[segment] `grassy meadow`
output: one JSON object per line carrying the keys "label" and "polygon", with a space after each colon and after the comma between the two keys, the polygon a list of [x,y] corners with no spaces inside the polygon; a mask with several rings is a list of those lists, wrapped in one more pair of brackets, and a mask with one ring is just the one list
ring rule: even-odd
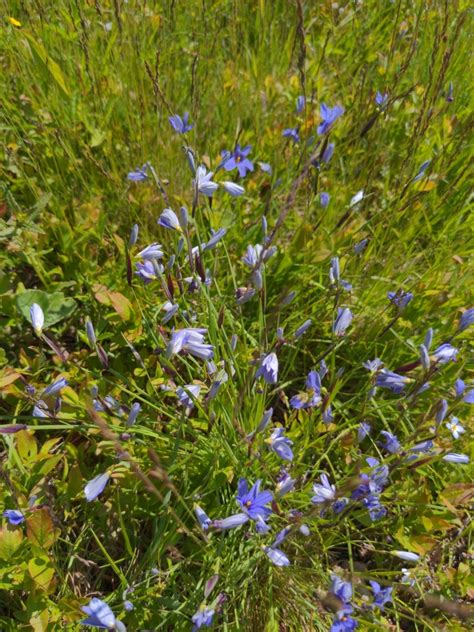
{"label": "grassy meadow", "polygon": [[473,326],[472,89],[468,64],[473,24],[468,1],[330,0],[0,0],[0,125],[0,455],[0,630],[43,632],[100,628],[131,631],[203,629],[264,632],[382,630],[431,632],[472,629],[472,407],[474,400]]}

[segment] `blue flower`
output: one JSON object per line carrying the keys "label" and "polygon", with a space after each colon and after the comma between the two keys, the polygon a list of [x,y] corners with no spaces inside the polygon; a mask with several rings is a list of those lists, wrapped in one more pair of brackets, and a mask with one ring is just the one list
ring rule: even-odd
{"label": "blue flower", "polygon": [[334,153],[335,145],[334,143],[329,143],[325,149],[321,157],[322,162],[327,164],[331,159]]}
{"label": "blue flower", "polygon": [[226,518],[212,521],[211,526],[214,528],[223,530],[228,529],[235,528],[244,524],[249,520],[249,515],[246,513],[239,513],[230,516]]}
{"label": "blue flower", "polygon": [[210,250],[214,248],[225,235],[228,229],[222,228],[215,231],[211,229],[211,237],[208,242],[202,245],[202,251]]}
{"label": "blue flower", "polygon": [[335,322],[333,326],[333,331],[336,336],[344,336],[347,329],[350,325],[353,318],[352,313],[349,308],[338,308],[338,314],[336,318]]}
{"label": "blue flower", "polygon": [[378,582],[374,581],[369,581],[370,585],[371,585],[374,597],[373,607],[378,606],[383,611],[385,604],[392,601],[391,595],[394,588],[390,587],[382,588]]}
{"label": "blue flower", "polygon": [[276,384],[278,379],[278,359],[276,353],[272,352],[262,359],[260,366],[257,371],[256,375],[256,379],[262,376],[267,384],[272,385]]}
{"label": "blue flower", "polygon": [[54,395],[58,393],[69,384],[65,378],[60,378],[54,382],[50,385],[43,391],[42,396],[50,396]]}
{"label": "blue flower", "polygon": [[213,172],[208,172],[205,167],[201,165],[196,170],[194,184],[198,192],[208,197],[212,197],[213,194],[217,189],[219,185],[212,181]]}
{"label": "blue flower", "polygon": [[411,381],[410,378],[405,377],[388,370],[382,369],[377,375],[375,385],[384,388],[388,388],[393,392],[398,394],[403,391],[407,384]]}
{"label": "blue flower", "polygon": [[136,256],[141,258],[144,260],[160,259],[164,256],[161,244],[154,242],[138,253]]}
{"label": "blue flower", "polygon": [[[154,264],[152,260],[145,260],[142,262],[136,263],[136,270],[135,274],[138,276],[147,284],[157,277],[157,271]],[[164,271],[164,267],[157,263],[158,270],[161,275]]]}
{"label": "blue flower", "polygon": [[389,300],[400,309],[404,309],[413,298],[413,294],[410,292],[403,292],[401,289],[396,292],[391,291],[387,293]]}
{"label": "blue flower", "polygon": [[296,143],[299,143],[301,139],[298,132],[298,128],[288,128],[283,130],[282,135],[282,136],[290,138]]}
{"label": "blue flower", "polygon": [[351,583],[343,580],[336,575],[331,575],[331,583],[330,592],[340,600],[344,604],[349,604],[352,598],[352,587]]}
{"label": "blue flower", "polygon": [[171,230],[181,231],[181,228],[179,220],[177,216],[172,209],[166,207],[163,211],[157,221],[158,225]]}
{"label": "blue flower", "polygon": [[188,112],[185,112],[182,118],[178,115],[174,115],[169,117],[169,121],[175,131],[180,134],[183,134],[189,131],[193,128],[193,125],[188,124],[189,114]]}
{"label": "blue flower", "polygon": [[330,200],[330,196],[329,193],[325,192],[321,192],[320,195],[320,203],[323,208],[327,208],[329,204]]}
{"label": "blue flower", "polygon": [[12,509],[8,509],[3,512],[3,517],[7,519],[10,524],[14,525],[18,525],[24,522],[25,521],[25,517],[23,513],[21,511]]}
{"label": "blue flower", "polygon": [[128,180],[136,182],[140,182],[145,181],[148,177],[147,171],[148,167],[148,163],[145,163],[142,167],[128,173],[127,178]]}
{"label": "blue flower", "polygon": [[245,177],[248,171],[253,171],[254,167],[252,162],[248,157],[251,150],[251,146],[247,146],[242,149],[238,143],[235,148],[234,152],[222,152],[223,160],[223,166],[226,171],[231,171],[237,168],[241,178]]}
{"label": "blue flower", "polygon": [[272,173],[272,168],[270,164],[268,163],[263,162],[259,162],[258,165],[259,165],[261,170],[265,173],[268,173],[270,176]]}
{"label": "blue flower", "polygon": [[345,611],[339,611],[339,612],[330,629],[330,632],[351,632],[357,628],[358,622],[350,616]]}
{"label": "blue flower", "polygon": [[35,332],[39,336],[41,335],[44,324],[44,314],[41,306],[36,303],[33,303],[30,308],[30,316],[32,325]]}
{"label": "blue flower", "polygon": [[198,629],[203,626],[210,627],[212,624],[213,618],[215,613],[214,609],[210,608],[204,604],[202,604],[197,611],[193,616],[191,620],[194,624],[193,631]]}
{"label": "blue flower", "polygon": [[365,438],[365,437],[369,435],[371,431],[371,427],[369,423],[365,422],[361,422],[359,425],[358,430],[358,443],[362,442]]}
{"label": "blue flower", "polygon": [[123,602],[123,606],[126,611],[129,612],[133,610],[134,610],[134,606],[132,602],[128,600],[126,600]]}
{"label": "blue flower", "polygon": [[426,371],[428,371],[430,367],[430,360],[428,350],[424,344],[423,344],[419,346],[420,358],[421,364]]}
{"label": "blue flower", "polygon": [[233,182],[229,181],[224,181],[223,186],[227,193],[234,197],[238,197],[244,194],[246,192],[245,191],[244,187]]}
{"label": "blue flower", "polygon": [[200,525],[204,530],[208,529],[212,522],[211,520],[199,505],[195,504],[194,507],[194,511]]}
{"label": "blue flower", "polygon": [[444,343],[435,350],[432,355],[432,359],[440,364],[444,364],[452,361],[456,361],[459,350],[448,343]]}
{"label": "blue flower", "polygon": [[388,99],[388,93],[384,93],[376,92],[375,99],[376,104],[381,108],[387,103]]}
{"label": "blue flower", "polygon": [[249,267],[254,268],[260,263],[263,250],[263,245],[259,244],[254,245],[248,245],[247,248],[246,254],[242,257],[242,261]]}
{"label": "blue flower", "polygon": [[470,404],[474,404],[474,389],[472,389],[464,395],[466,386],[463,380],[457,379],[455,383],[455,387],[456,397],[460,397],[463,396],[463,402]]}
{"label": "blue flower", "polygon": [[304,109],[306,104],[306,100],[304,95],[301,95],[297,97],[296,104],[296,111],[297,113],[301,113]]}
{"label": "blue flower", "polygon": [[317,483],[313,485],[313,490],[316,494],[310,500],[315,504],[320,504],[335,500],[336,498],[336,488],[334,484],[330,484],[329,480],[326,474],[324,473],[320,475],[321,484],[317,484]]}
{"label": "blue flower", "polygon": [[263,548],[264,551],[273,564],[277,566],[282,567],[290,565],[290,561],[288,558],[280,549],[267,546]]}
{"label": "blue flower", "polygon": [[100,474],[93,479],[89,481],[86,485],[84,489],[84,493],[87,501],[90,502],[94,500],[102,493],[106,486],[110,478],[110,475],[107,471],[106,473]]}
{"label": "blue flower", "polygon": [[354,245],[354,253],[357,254],[361,254],[366,248],[368,244],[369,240],[366,238],[361,240],[361,241]]}
{"label": "blue flower", "polygon": [[244,512],[248,514],[253,521],[260,517],[265,520],[269,517],[272,512],[271,508],[265,506],[272,501],[273,497],[272,493],[269,491],[260,492],[261,480],[257,480],[250,490],[248,488],[248,484],[246,479],[240,477],[238,484],[237,496],[236,497],[238,503]]}
{"label": "blue flower", "polygon": [[459,322],[458,329],[461,333],[463,331],[474,324],[474,308],[468,308],[462,315]]}
{"label": "blue flower", "polygon": [[201,359],[208,360],[213,357],[213,349],[212,345],[204,343],[204,336],[207,332],[207,329],[193,328],[186,328],[181,330],[177,330],[173,332],[167,348],[167,356],[170,357],[173,355],[182,351]]}
{"label": "blue flower", "polygon": [[275,452],[278,456],[284,460],[291,461],[293,460],[293,453],[291,447],[293,443],[291,440],[284,436],[284,428],[278,428],[273,431],[271,435],[267,441],[271,450]]}
{"label": "blue flower", "polygon": [[128,427],[132,426],[135,422],[141,409],[141,407],[140,403],[136,402],[132,404],[126,423],[127,428]]}
{"label": "blue flower", "polygon": [[395,454],[399,452],[401,447],[399,441],[395,435],[387,431],[381,431],[380,435],[381,434],[385,440],[379,444],[385,449],[392,454]]}
{"label": "blue flower", "polygon": [[470,460],[468,456],[463,454],[453,453],[449,453],[442,457],[446,462],[448,462],[458,464],[468,464]]}
{"label": "blue flower", "polygon": [[428,161],[423,162],[418,171],[416,175],[413,179],[413,183],[421,179],[424,175],[426,170],[431,163],[431,160],[426,160]]}
{"label": "blue flower", "polygon": [[294,490],[295,480],[284,470],[277,483],[276,488],[276,493],[279,498],[283,497],[285,495],[290,492]]}
{"label": "blue flower", "polygon": [[320,112],[322,121],[321,122],[317,129],[317,133],[320,135],[324,134],[329,131],[334,123],[344,112],[344,107],[337,105],[332,108],[327,106],[325,103],[322,103],[320,107]]}
{"label": "blue flower", "polygon": [[194,400],[198,398],[201,388],[199,385],[192,384],[194,385],[186,385],[183,387],[177,387],[176,392],[177,396],[180,403],[187,408],[194,408]]}
{"label": "blue flower", "polygon": [[90,616],[81,621],[82,624],[104,629],[113,629],[116,625],[116,618],[108,604],[97,598],[92,598],[88,605],[81,608],[83,612]]}
{"label": "blue flower", "polygon": [[315,371],[309,371],[306,381],[306,391],[293,396],[290,401],[291,406],[296,409],[308,409],[319,405],[322,401],[321,394],[321,379],[319,373]]}

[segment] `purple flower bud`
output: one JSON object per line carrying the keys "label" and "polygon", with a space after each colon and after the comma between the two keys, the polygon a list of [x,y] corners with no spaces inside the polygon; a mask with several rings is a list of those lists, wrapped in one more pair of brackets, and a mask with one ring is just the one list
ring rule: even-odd
{"label": "purple flower bud", "polygon": [[272,385],[277,383],[278,375],[278,359],[275,353],[273,352],[264,357],[258,370],[256,374],[256,379],[262,376],[267,384]]}
{"label": "purple flower bud", "polygon": [[209,579],[207,581],[205,585],[204,594],[206,600],[215,587],[219,579],[219,575],[215,574]]}
{"label": "purple flower bud", "polygon": [[160,259],[163,257],[162,246],[157,243],[153,243],[148,246],[137,254],[137,257],[140,257],[145,260]]}
{"label": "purple flower bud", "polygon": [[139,231],[139,227],[138,224],[134,224],[131,230],[129,240],[129,248],[133,247],[136,243],[138,238]]}
{"label": "purple flower bud", "polygon": [[468,464],[470,460],[468,456],[463,454],[453,453],[449,453],[442,457],[442,459],[450,463],[461,464]]}
{"label": "purple flower bud", "polygon": [[203,251],[213,249],[217,244],[225,235],[228,229],[222,228],[216,231],[212,231],[212,233],[211,237],[207,243],[203,245],[202,249]]}
{"label": "purple flower bud", "polygon": [[445,419],[448,409],[448,405],[446,399],[443,399],[439,402],[438,407],[435,416],[435,418],[437,425],[441,424],[444,419]]}
{"label": "purple flower bud", "polygon": [[429,352],[429,348],[430,349],[433,337],[433,329],[431,328],[429,328],[426,333],[424,341],[424,345]]}
{"label": "purple flower bud", "polygon": [[333,331],[336,336],[344,336],[347,329],[350,325],[352,321],[353,317],[351,312],[349,308],[338,308],[338,313],[337,317],[333,326]]}
{"label": "purple flower bud", "polygon": [[272,563],[277,566],[281,567],[290,565],[290,562],[287,556],[279,549],[275,549],[267,546],[267,547],[262,548]]}
{"label": "purple flower bud", "polygon": [[211,520],[199,505],[195,504],[194,507],[194,511],[198,520],[199,523],[202,529],[207,530],[211,524],[212,522]]}
{"label": "purple flower bud", "polygon": [[463,331],[474,324],[474,308],[468,308],[462,315],[459,322],[458,329],[461,333]]}
{"label": "purple flower bud", "polygon": [[136,402],[132,405],[132,406],[126,422],[126,426],[128,427],[132,426],[135,422],[141,409],[141,407],[140,403]]}
{"label": "purple flower bud", "polygon": [[294,336],[296,339],[303,335],[308,329],[312,324],[312,319],[308,319],[295,331]]}
{"label": "purple flower bud", "polygon": [[245,191],[244,187],[233,182],[229,181],[225,181],[222,183],[224,188],[227,193],[234,197],[238,197],[244,194],[246,192]]}
{"label": "purple flower bud", "polygon": [[426,371],[429,370],[430,366],[430,360],[427,348],[423,343],[419,348],[421,364]]}
{"label": "purple flower bud", "polygon": [[335,147],[335,143],[329,143],[323,153],[321,157],[322,162],[327,164],[331,159],[333,155]]}
{"label": "purple flower bud", "polygon": [[187,408],[194,408],[194,400],[198,398],[201,388],[199,385],[186,385],[183,387],[177,387],[176,392],[177,396],[181,404]]}
{"label": "purple flower bud", "polygon": [[404,551],[394,551],[393,554],[394,555],[399,558],[405,561],[412,562],[418,562],[420,559],[420,555],[417,554],[412,552]]}
{"label": "purple flower bud", "polygon": [[304,95],[301,95],[297,97],[296,104],[296,111],[299,115],[304,109],[306,104],[306,100]]}
{"label": "purple flower bud", "polygon": [[290,304],[294,299],[296,295],[296,293],[295,291],[291,291],[281,302],[282,307],[283,306],[286,306]]}
{"label": "purple flower bud", "polygon": [[179,231],[181,230],[180,222],[177,216],[172,209],[166,207],[163,211],[157,221],[158,225],[168,229]]}
{"label": "purple flower bud", "polygon": [[90,346],[93,347],[96,345],[96,336],[94,328],[92,323],[90,319],[86,319],[86,333]]}

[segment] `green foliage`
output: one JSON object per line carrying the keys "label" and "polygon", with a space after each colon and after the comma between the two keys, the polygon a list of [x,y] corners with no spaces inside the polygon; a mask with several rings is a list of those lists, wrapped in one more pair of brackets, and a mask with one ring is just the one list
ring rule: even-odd
{"label": "green foliage", "polygon": [[[4,518],[0,532],[0,629],[80,630],[81,609],[94,595],[106,600],[129,630],[189,630],[209,577],[220,575],[208,605],[222,592],[227,597],[215,618],[214,630],[328,630],[335,613],[327,593],[333,571],[353,583],[360,630],[470,630],[468,601],[474,596],[468,561],[472,467],[442,461],[444,452],[472,453],[469,406],[453,394],[456,377],[472,383],[472,331],[456,332],[460,315],[473,304],[470,146],[472,89],[467,74],[469,16],[466,2],[311,2],[302,0],[127,2],[3,1],[0,35],[2,155],[0,171],[0,413],[2,427],[24,423],[24,430],[0,435],[2,466],[0,509],[24,510],[26,522],[14,527]],[[178,253],[180,235],[155,223],[165,206],[193,208],[192,178],[182,148],[188,141],[201,163],[216,172],[223,150],[250,143],[255,170],[242,181],[246,194],[234,199],[219,189],[211,204],[201,197],[189,225],[193,246],[207,242],[211,229],[229,229],[218,248],[201,254],[213,282],[187,293],[187,245]],[[223,532],[201,530],[192,511],[197,502],[213,520],[238,512],[235,495],[240,476],[274,491],[283,461],[267,447],[268,432],[249,439],[268,407],[274,407],[273,421],[293,442],[295,491],[275,502],[271,535],[256,536],[254,526]],[[312,486],[325,471],[341,495],[351,495],[370,454],[390,467],[390,482],[380,497],[389,514],[374,523],[362,506],[339,516],[311,505]],[[333,160],[316,168],[307,165],[319,141],[294,145],[281,136],[284,128],[297,126],[304,140],[316,135],[320,102],[346,107],[328,139],[336,144]],[[236,289],[249,285],[249,272],[241,260],[248,244],[262,243],[261,216],[265,215],[278,251],[265,265],[262,291],[241,307],[234,302]],[[171,331],[187,325],[206,328],[215,351],[216,373],[192,355],[165,355]],[[322,397],[333,409],[334,421],[324,424],[320,408],[298,412],[288,404],[323,358],[329,366]],[[138,252],[152,242],[163,243],[165,266],[176,253],[175,266],[146,286],[137,277],[127,280],[127,260],[134,270]],[[361,364],[378,356],[390,370],[403,369],[411,380],[405,397],[382,391],[370,396],[374,379]],[[428,327],[435,329],[433,348],[449,339],[460,351],[458,361],[425,371],[414,363]],[[387,455],[378,444],[383,429],[397,434],[405,451],[431,437],[436,451],[409,464],[399,455]],[[278,350],[279,380],[273,387],[255,380],[255,364],[263,352]],[[293,531],[282,547],[292,562],[288,568],[273,567],[262,550],[289,523]],[[441,398],[467,429],[456,441],[444,426],[432,431]],[[368,579],[394,586],[394,602],[373,613]],[[346,337],[336,339],[331,330],[338,306],[350,307],[355,317]],[[402,581],[402,562],[391,554],[400,549],[419,553],[411,587]],[[106,470],[112,478],[96,502],[85,502],[84,485]],[[161,182],[127,182],[127,172],[150,160]],[[188,110],[194,127],[185,140],[172,131],[167,117]],[[37,339],[29,323],[29,308],[34,301],[44,309],[46,339]],[[329,286],[329,258],[337,255],[351,292]],[[188,413],[178,402],[177,386],[200,385],[200,396]],[[415,299],[401,312],[387,301],[387,291],[412,291]],[[43,394],[45,388],[62,376],[69,382],[59,396]],[[178,316],[163,325],[164,305],[169,298],[179,306]],[[370,422],[375,432],[360,445],[356,431],[361,421]],[[136,423],[128,428],[126,418],[134,401],[142,405]],[[85,333],[86,317],[94,323],[98,345],[90,344]],[[126,246],[134,223],[141,226],[137,245]],[[313,326],[297,340],[293,332],[309,317]],[[376,108],[375,92],[388,92],[388,106]],[[218,171],[215,181],[236,180],[236,173]],[[294,102],[303,93],[307,108],[297,115]],[[365,238],[369,242],[363,254],[354,255],[354,246]],[[432,160],[423,178],[413,180],[425,160]],[[327,209],[319,204],[322,190],[332,195]],[[351,208],[350,199],[362,189],[364,200]],[[215,398],[207,397],[217,379],[223,381]],[[44,400],[45,418],[31,413]],[[259,162],[271,163],[273,175],[260,170]],[[309,538],[298,532],[302,522],[311,528]],[[297,293],[291,305],[283,301],[291,290]],[[134,602],[134,610],[125,612],[124,599]],[[416,393],[429,377],[431,389]],[[446,99],[452,82],[454,101]]]}

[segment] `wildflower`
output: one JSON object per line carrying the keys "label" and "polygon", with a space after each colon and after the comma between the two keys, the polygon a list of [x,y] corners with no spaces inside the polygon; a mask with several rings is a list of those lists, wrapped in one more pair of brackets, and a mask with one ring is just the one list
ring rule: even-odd
{"label": "wildflower", "polygon": [[134,610],[134,606],[132,602],[128,600],[126,600],[123,602],[123,606],[126,611],[129,612],[133,610]]}
{"label": "wildflower", "polygon": [[419,346],[420,358],[421,363],[423,367],[426,371],[428,371],[430,367],[430,360],[428,351],[425,345],[423,344]]}
{"label": "wildflower", "polygon": [[320,203],[323,208],[327,208],[329,204],[330,200],[330,196],[329,193],[325,192],[321,192],[320,195]]}
{"label": "wildflower", "polygon": [[261,244],[257,244],[254,246],[248,244],[246,254],[242,257],[242,261],[250,268],[254,268],[260,263],[263,250],[263,246]]}
{"label": "wildflower", "polygon": [[271,561],[275,565],[281,567],[290,565],[290,561],[286,555],[279,549],[266,546],[263,549],[267,556]]}
{"label": "wildflower", "polygon": [[317,484],[317,483],[313,485],[313,490],[316,494],[310,499],[314,504],[318,504],[325,503],[329,501],[335,500],[336,496],[336,489],[335,485],[330,484],[327,475],[324,473],[320,475],[321,484]]}
{"label": "wildflower", "polygon": [[80,609],[89,616],[80,622],[84,625],[89,625],[94,627],[110,629],[116,629],[116,625],[117,621],[116,618],[108,604],[97,598],[92,598],[87,606],[84,606]]}
{"label": "wildflower", "polygon": [[444,343],[436,349],[431,357],[431,359],[441,364],[447,363],[451,361],[456,361],[459,350],[448,343]]}
{"label": "wildflower", "polygon": [[200,525],[204,530],[208,529],[212,522],[210,518],[207,515],[201,508],[199,505],[195,504],[194,507],[194,511]]}
{"label": "wildflower", "polygon": [[446,427],[449,429],[452,434],[454,439],[458,439],[460,435],[464,433],[465,431],[464,427],[460,424],[458,418],[454,416],[452,416],[450,422],[446,423]]}
{"label": "wildflower", "polygon": [[426,170],[431,163],[431,160],[426,160],[428,161],[423,162],[418,171],[416,175],[413,179],[413,183],[421,179],[424,175]]}
{"label": "wildflower", "polygon": [[388,93],[383,93],[377,92],[375,96],[375,101],[377,105],[381,108],[387,103],[388,99]]}
{"label": "wildflower", "polygon": [[399,441],[395,435],[387,431],[381,431],[381,435],[384,437],[384,442],[380,442],[380,445],[385,449],[392,454],[395,454],[399,452],[401,447]]}
{"label": "wildflower", "polygon": [[25,521],[25,516],[21,511],[12,509],[8,509],[3,512],[3,517],[6,518],[11,525],[19,525]]}
{"label": "wildflower", "polygon": [[355,206],[360,202],[361,202],[364,197],[364,190],[360,190],[351,198],[349,206],[351,208]]}
{"label": "wildflower", "polygon": [[207,243],[203,244],[202,251],[210,250],[214,248],[220,240],[224,237],[228,229],[222,228],[215,231],[211,229],[211,237]]}
{"label": "wildflower", "polygon": [[457,379],[455,383],[455,388],[456,396],[459,397],[463,396],[463,402],[470,404],[474,404],[474,389],[470,390],[464,395],[465,390],[466,386],[463,380]]}
{"label": "wildflower", "polygon": [[298,132],[298,128],[288,128],[283,130],[282,135],[283,136],[289,138],[291,138],[295,143],[299,143],[301,139]]}
{"label": "wildflower", "polygon": [[204,604],[202,604],[192,618],[193,625],[193,631],[198,629],[203,626],[210,627],[212,624],[213,618],[215,613],[214,609],[210,608]]}
{"label": "wildflower", "polygon": [[89,481],[86,485],[84,489],[84,493],[87,501],[90,502],[96,499],[104,490],[110,478],[110,475],[107,471],[106,473],[100,474],[93,479]]}
{"label": "wildflower", "polygon": [[275,548],[279,546],[286,538],[291,531],[292,529],[291,525],[288,526],[279,531],[274,541],[271,546],[271,548]]}
{"label": "wildflower", "polygon": [[250,288],[240,287],[235,291],[236,300],[237,304],[241,305],[251,300],[257,291],[251,287]]}
{"label": "wildflower", "polygon": [[272,433],[270,437],[267,441],[271,450],[284,460],[291,461],[293,460],[293,453],[291,447],[293,443],[291,440],[284,436],[284,428],[276,428]]}
{"label": "wildflower", "polygon": [[251,150],[251,145],[241,148],[238,143],[235,148],[234,152],[222,152],[223,159],[223,166],[226,171],[231,171],[237,168],[241,178],[245,177],[248,171],[253,171],[254,167],[252,162],[248,157]]}
{"label": "wildflower", "polygon": [[433,329],[431,328],[429,328],[426,333],[424,340],[424,343],[423,343],[426,349],[428,350],[430,349],[433,337]]}
{"label": "wildflower", "polygon": [[372,607],[378,606],[383,611],[385,604],[392,601],[391,595],[393,590],[393,587],[382,588],[378,582],[374,581],[369,581],[370,585],[371,585],[374,597],[374,601]]}
{"label": "wildflower", "polygon": [[175,390],[180,403],[187,408],[194,408],[194,401],[199,395],[201,388],[199,385],[186,385],[183,387],[179,387]]}
{"label": "wildflower", "polygon": [[217,520],[212,521],[211,526],[215,528],[224,530],[234,528],[240,526],[245,523],[249,520],[249,515],[246,513],[238,513],[223,519]]}
{"label": "wildflower", "polygon": [[420,556],[417,554],[412,552],[406,551],[393,551],[393,555],[394,555],[400,559],[411,562],[417,562],[420,560]]}
{"label": "wildflower", "polygon": [[42,396],[50,396],[54,395],[58,393],[69,384],[65,378],[60,378],[47,387],[43,392]]}
{"label": "wildflower", "polygon": [[402,574],[401,583],[403,584],[407,584],[411,586],[415,586],[415,578],[412,577],[413,571],[413,569],[401,568]]}
{"label": "wildflower", "polygon": [[142,167],[128,173],[127,178],[129,181],[140,182],[145,181],[148,177],[147,171],[149,167],[148,163],[145,163]]}
{"label": "wildflower", "polygon": [[50,416],[48,408],[46,404],[43,400],[38,400],[36,404],[33,409],[32,415],[36,418],[46,418]]}
{"label": "wildflower", "polygon": [[193,128],[193,125],[188,124],[189,114],[188,112],[185,112],[182,118],[178,115],[174,115],[169,117],[169,121],[175,131],[180,134],[183,134],[189,131]]}
{"label": "wildflower", "polygon": [[338,308],[338,314],[336,318],[335,322],[333,326],[333,331],[336,336],[344,336],[347,329],[350,325],[353,318],[352,313],[349,308]]}
{"label": "wildflower", "polygon": [[256,379],[262,376],[267,384],[272,385],[277,383],[278,375],[278,360],[277,356],[273,351],[262,359],[260,366],[256,374]]}
{"label": "wildflower", "polygon": [[199,193],[212,198],[213,193],[217,190],[218,184],[212,181],[211,179],[214,174],[213,172],[207,172],[206,168],[201,165],[196,169],[196,173],[194,183]]}
{"label": "wildflower", "polygon": [[331,260],[329,275],[330,280],[331,284],[337,284],[340,279],[340,270],[339,261],[338,257],[332,257]]}
{"label": "wildflower", "polygon": [[469,327],[474,324],[474,307],[466,310],[462,315],[460,319],[458,327],[458,331],[462,332],[463,331]]}
{"label": "wildflower", "polygon": [[403,292],[401,289],[396,292],[391,291],[387,293],[389,300],[396,306],[400,309],[404,309],[413,298],[413,294],[410,292]]}
{"label": "wildflower", "polygon": [[141,407],[140,403],[136,402],[132,405],[126,422],[126,426],[128,427],[132,426],[135,422],[141,409]]}
{"label": "wildflower", "polygon": [[319,405],[322,401],[321,394],[321,379],[319,373],[315,371],[310,371],[307,376],[306,383],[306,392],[301,392],[291,398],[290,403],[291,406],[296,409],[308,409]]}
{"label": "wildflower", "polygon": [[272,173],[272,168],[270,164],[268,163],[262,162],[258,162],[258,164],[260,168],[263,172],[268,173],[270,176]]}
{"label": "wildflower", "polygon": [[164,270],[162,266],[158,264],[157,268],[155,267],[154,263],[150,260],[146,260],[142,263],[136,263],[136,270],[135,274],[138,276],[147,284],[157,277],[157,270],[161,275]]}
{"label": "wildflower", "polygon": [[344,107],[337,105],[332,108],[327,106],[325,103],[322,103],[320,107],[321,122],[317,129],[317,133],[320,135],[324,134],[329,131],[334,123],[344,112]]}
{"label": "wildflower", "polygon": [[97,341],[95,331],[92,323],[90,319],[86,319],[86,333],[89,343],[92,348],[95,347]]}
{"label": "wildflower", "polygon": [[260,492],[261,480],[257,480],[250,490],[248,488],[248,484],[246,479],[240,477],[238,484],[238,489],[236,498],[238,503],[246,514],[248,514],[252,520],[256,520],[259,515],[265,521],[273,511],[269,507],[265,506],[272,501],[273,497],[272,493],[269,491]]}
{"label": "wildflower", "polygon": [[245,192],[245,188],[233,182],[229,181],[224,181],[223,186],[227,193],[234,197],[238,197],[244,194]]}
{"label": "wildflower", "polygon": [[295,481],[285,470],[277,483],[276,488],[276,493],[279,498],[283,497],[285,495],[290,492],[294,489]]}
{"label": "wildflower", "polygon": [[334,143],[329,143],[325,149],[322,154],[321,159],[322,162],[327,164],[331,159],[334,153],[335,145]]}
{"label": "wildflower", "polygon": [[446,462],[448,462],[458,464],[468,464],[470,460],[468,456],[463,454],[453,453],[449,453],[442,457]]}
{"label": "wildflower", "polygon": [[207,329],[191,328],[186,328],[181,330],[177,330],[173,332],[167,348],[167,356],[170,357],[174,354],[178,353],[182,351],[204,360],[210,360],[213,356],[213,349],[212,345],[204,343],[204,336],[207,332]]}
{"label": "wildflower", "polygon": [[129,248],[133,247],[136,243],[138,239],[139,229],[139,228],[138,224],[134,224],[131,230],[129,240]]}
{"label": "wildflower", "polygon": [[356,629],[358,625],[357,621],[350,616],[346,611],[341,610],[338,613],[330,629],[330,632],[351,632]]}
{"label": "wildflower", "polygon": [[154,259],[160,259],[164,256],[162,250],[162,246],[155,242],[148,246],[137,254],[137,257],[140,257],[146,261]]}
{"label": "wildflower", "polygon": [[312,319],[308,319],[294,332],[294,336],[296,339],[302,336],[308,329],[312,324]]}
{"label": "wildflower", "polygon": [[157,221],[158,225],[171,230],[181,231],[181,228],[179,220],[177,216],[172,209],[166,207],[163,211]]}
{"label": "wildflower", "polygon": [[354,253],[356,254],[360,254],[364,251],[368,244],[369,240],[367,239],[362,239],[361,241],[354,245]]}
{"label": "wildflower", "polygon": [[352,587],[351,583],[343,580],[336,575],[331,575],[331,583],[330,592],[340,600],[344,604],[349,604],[352,598]]}
{"label": "wildflower", "polygon": [[169,301],[168,301],[163,305],[162,309],[165,311],[165,315],[162,319],[161,322],[164,324],[168,323],[176,314],[179,310],[179,306],[176,304],[174,304]]}
{"label": "wildflower", "polygon": [[0,426],[0,434],[13,434],[22,430],[25,430],[29,427],[25,424],[14,424],[10,425]]}
{"label": "wildflower", "polygon": [[369,435],[371,431],[371,427],[369,423],[365,422],[361,422],[359,425],[358,430],[358,443],[362,442],[365,438],[365,437]]}
{"label": "wildflower", "polygon": [[299,528],[300,533],[304,536],[307,537],[311,534],[310,530],[308,526],[304,524],[302,524]]}
{"label": "wildflower", "polygon": [[447,102],[452,102],[454,101],[453,90],[453,84],[454,83],[450,82],[448,88],[446,99]]}
{"label": "wildflower", "polygon": [[296,104],[296,111],[298,114],[302,112],[304,109],[306,104],[306,100],[304,95],[301,95],[297,97]]}
{"label": "wildflower", "polygon": [[411,382],[410,378],[405,377],[388,370],[382,369],[378,374],[376,378],[375,384],[380,387],[389,389],[393,392],[397,394],[403,391],[407,383]]}
{"label": "wildflower", "polygon": [[44,324],[44,314],[42,308],[37,303],[33,303],[30,308],[30,316],[32,325],[35,332],[38,336],[41,336],[42,331]]}

